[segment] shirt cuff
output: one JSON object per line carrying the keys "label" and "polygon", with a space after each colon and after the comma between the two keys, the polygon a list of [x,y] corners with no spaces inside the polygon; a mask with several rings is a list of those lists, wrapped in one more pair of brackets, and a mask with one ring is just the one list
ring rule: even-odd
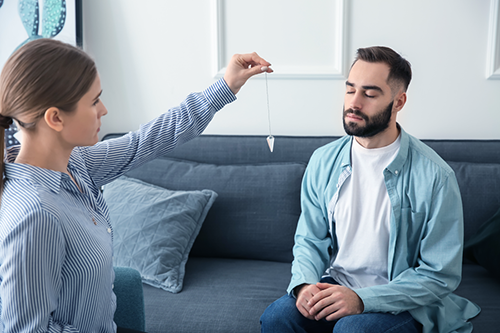
{"label": "shirt cuff", "polygon": [[361,289],[356,289],[352,290],[359,296],[364,305],[364,312],[362,313],[374,312],[378,312],[380,308],[381,305],[379,300],[380,298],[369,288],[359,288]]}
{"label": "shirt cuff", "polygon": [[213,106],[216,111],[218,111],[224,107],[225,105],[230,103],[236,100],[236,97],[231,90],[223,78],[221,78],[205,90],[203,93],[209,103]]}

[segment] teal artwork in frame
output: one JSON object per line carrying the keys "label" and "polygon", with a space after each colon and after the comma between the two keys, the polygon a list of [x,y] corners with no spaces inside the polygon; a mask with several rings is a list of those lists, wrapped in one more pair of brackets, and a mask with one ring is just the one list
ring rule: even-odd
{"label": "teal artwork in frame", "polygon": [[48,0],[44,1],[42,15],[40,15],[40,8],[38,0],[19,0],[18,7],[18,12],[24,27],[28,35],[26,42],[34,39],[43,38],[52,38],[58,35],[64,27],[66,19],[66,0]]}

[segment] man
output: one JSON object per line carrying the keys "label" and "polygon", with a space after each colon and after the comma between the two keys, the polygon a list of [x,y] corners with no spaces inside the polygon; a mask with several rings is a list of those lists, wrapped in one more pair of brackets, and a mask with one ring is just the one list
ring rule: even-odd
{"label": "man", "polygon": [[383,47],[359,49],[346,82],[343,117],[344,128],[348,135],[317,150],[310,159],[303,181],[301,198],[302,212],[298,223],[293,251],[292,277],[287,294],[268,307],[261,318],[262,332],[471,332],[473,325],[466,321],[479,313],[479,307],[465,299],[453,294],[461,279],[463,236],[463,220],[459,188],[453,171],[434,151],[404,131],[396,121],[397,114],[405,105],[407,98],[406,92],[411,79],[411,65],[392,49]]}

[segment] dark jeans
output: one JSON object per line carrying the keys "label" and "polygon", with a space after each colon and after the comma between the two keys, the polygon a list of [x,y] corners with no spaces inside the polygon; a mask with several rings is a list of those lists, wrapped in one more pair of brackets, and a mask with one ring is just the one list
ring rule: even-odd
{"label": "dark jeans", "polygon": [[[383,332],[406,333],[418,333],[422,332],[422,326],[406,311],[396,315],[388,313],[365,313],[357,315],[346,316],[336,321],[328,321],[324,319],[319,321],[311,320],[304,317],[299,311],[296,306],[296,299],[289,295],[285,295],[270,305],[261,317],[261,332],[265,333],[280,332],[293,332],[314,333],[318,332],[351,333],[360,333],[365,332],[374,333]],[[321,282],[332,283],[337,284],[332,279]]]}

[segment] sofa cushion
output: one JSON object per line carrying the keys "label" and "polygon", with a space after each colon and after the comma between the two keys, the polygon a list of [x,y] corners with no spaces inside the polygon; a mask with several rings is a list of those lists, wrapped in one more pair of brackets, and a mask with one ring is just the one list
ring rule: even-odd
{"label": "sofa cushion", "polygon": [[481,226],[477,233],[466,242],[464,248],[464,257],[477,263],[484,267],[498,279],[500,280],[500,208],[494,216]]}
{"label": "sofa cushion", "polygon": [[146,183],[132,178],[122,177],[105,186],[103,194],[109,208],[110,218],[113,228],[114,265],[133,268],[139,271],[144,283],[175,293],[180,292],[182,288],[186,262],[191,248],[205,218],[217,195],[214,191],[209,190],[195,191],[173,191]]}
{"label": "sofa cushion", "polygon": [[293,259],[292,252],[294,235],[300,212],[300,197],[301,181],[306,165],[301,163],[280,163],[249,165],[223,165],[207,164],[164,158],[158,158],[130,172],[126,175],[175,190],[197,190],[207,188],[214,190],[219,196],[209,213],[191,252],[191,256],[237,258],[278,261],[290,263]]}
{"label": "sofa cushion", "polygon": [[186,266],[186,277],[183,291],[178,294],[169,293],[144,285],[144,293],[146,308],[146,329],[148,333],[178,332],[200,333],[205,332],[230,332],[247,333],[260,332],[260,317],[266,308],[277,299],[286,294],[286,290],[291,277],[291,263],[286,263],[263,261],[215,258],[195,258],[191,257]]}
{"label": "sofa cushion", "polygon": [[472,236],[476,234],[481,226],[500,208],[500,164],[479,163],[457,162],[447,162],[454,169],[460,189],[463,204],[465,236],[465,241],[469,240]]}
{"label": "sofa cushion", "polygon": [[471,320],[475,332],[497,332],[498,330],[500,307],[500,283],[484,268],[479,265],[473,264],[464,264],[462,278],[460,285],[454,293],[468,299],[481,307],[481,313]]}

